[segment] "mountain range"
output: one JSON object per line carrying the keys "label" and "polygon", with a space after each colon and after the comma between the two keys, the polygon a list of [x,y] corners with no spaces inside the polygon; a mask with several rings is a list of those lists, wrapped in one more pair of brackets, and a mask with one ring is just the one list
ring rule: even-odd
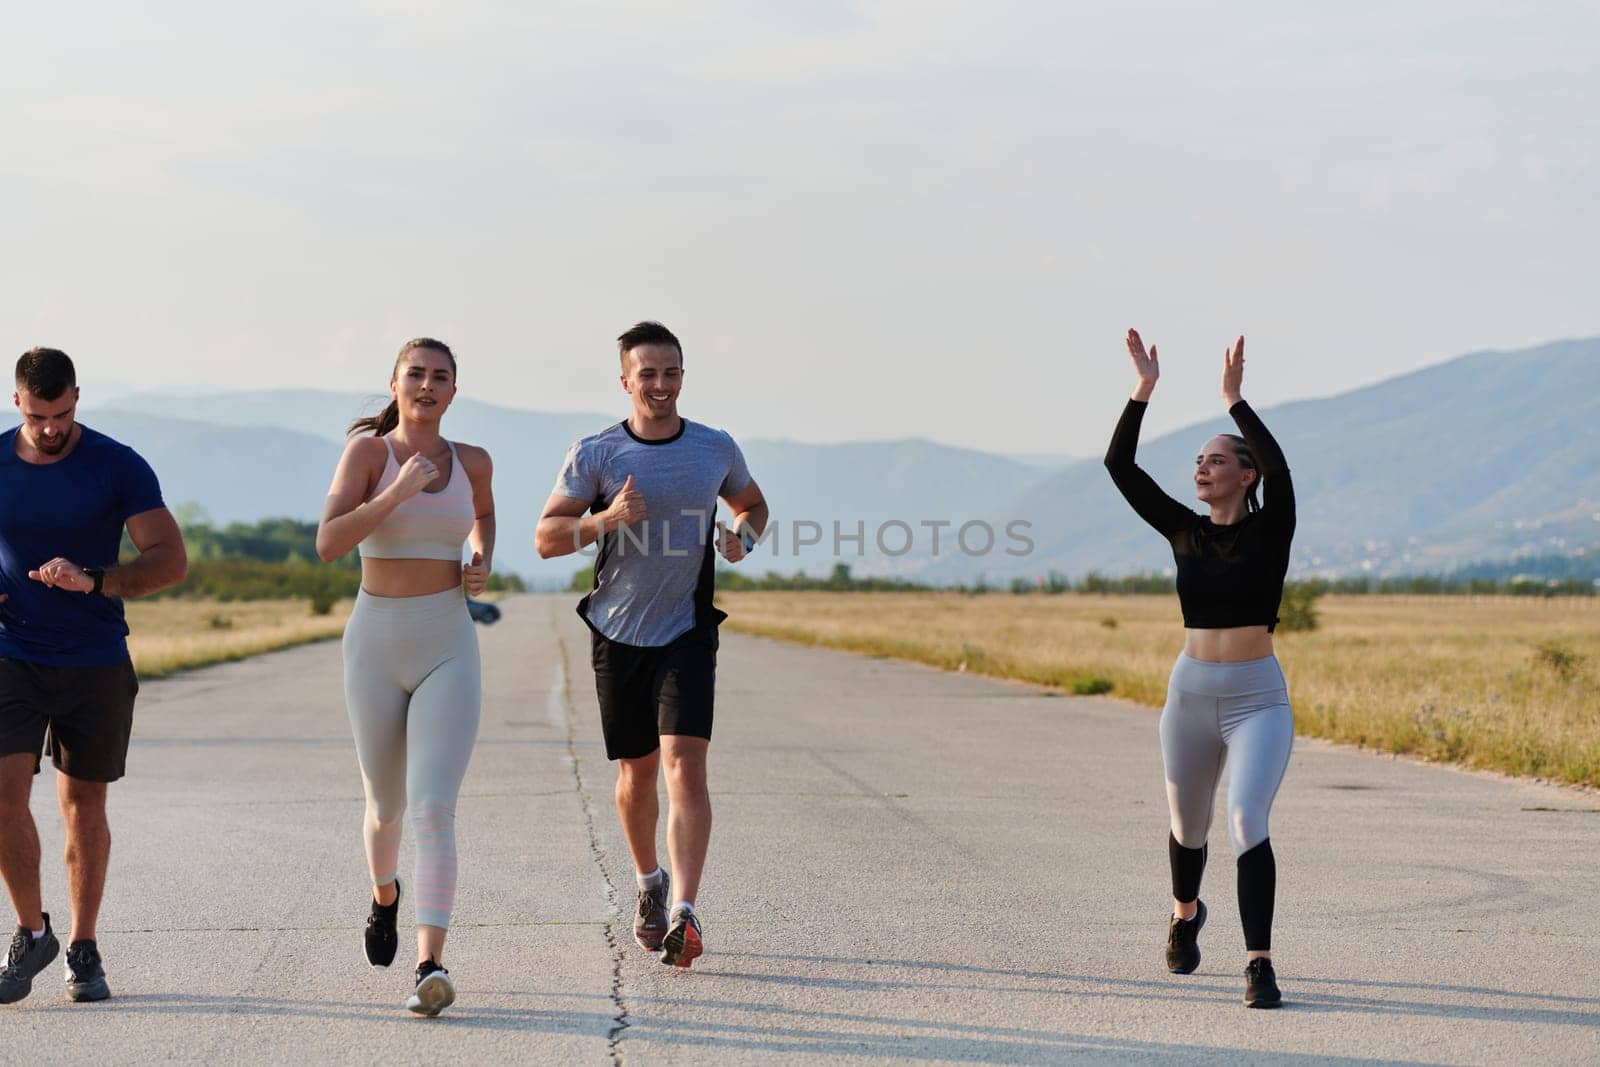
{"label": "mountain range", "polygon": [[[1517,351],[1474,353],[1347,393],[1258,409],[1290,460],[1299,505],[1294,574],[1443,572],[1465,562],[1600,550],[1600,339],[1559,342]],[[942,583],[1062,574],[1160,572],[1172,567],[1164,545],[1117,496],[1098,457],[1042,467],[1037,457],[1007,457],[920,440],[827,444],[753,439],[740,444],[774,508],[777,536],[757,549],[756,570],[817,571],[845,561],[859,574],[896,573]],[[387,399],[321,391],[282,390],[184,394],[125,392],[82,406],[82,421],[138,448],[156,468],[170,503],[196,502],[218,524],[274,516],[317,518],[349,423]],[[617,421],[621,414],[536,412],[460,398],[448,415],[447,432],[487,448],[495,458],[500,565],[546,585],[563,580],[586,561],[575,558],[540,561],[532,547],[532,529],[570,442]],[[1141,443],[1139,462],[1177,500],[1193,500],[1189,477],[1195,449],[1212,434],[1233,429],[1219,399],[1217,417]],[[1124,402],[1118,395],[1104,405],[1107,438]],[[968,555],[955,540],[961,524],[970,523],[967,548],[991,550]],[[933,532],[941,534],[940,553],[931,553]],[[843,535],[835,556],[834,523]]]}
{"label": "mountain range", "polygon": [[[169,504],[196,502],[213,522],[249,521],[270,516],[317,519],[343,445],[343,431],[353,419],[376,411],[387,398],[314,391],[264,391],[187,395],[127,393],[82,408],[82,421],[137,448],[158,471]],[[768,496],[780,503],[780,536],[761,547],[760,567],[785,571],[827,569],[834,562],[832,526],[837,517],[849,532],[859,523],[869,531],[888,520],[981,515],[1040,478],[1041,469],[1023,462],[924,441],[828,445],[752,439],[741,443],[750,467]],[[571,557],[542,561],[533,550],[532,531],[571,442],[619,421],[620,414],[547,413],[509,408],[461,398],[447,415],[446,432],[488,449],[495,462],[498,568],[513,570],[539,583],[563,582],[587,561]],[[826,533],[817,544],[798,547],[792,533],[800,523],[801,540],[808,539],[808,522]],[[886,561],[849,554],[847,562],[883,569]]]}
{"label": "mountain range", "polygon": [[[1298,524],[1290,573],[1331,575],[1446,572],[1473,561],[1600,551],[1600,339],[1559,342],[1513,352],[1483,351],[1329,398],[1297,401],[1258,411],[1288,457],[1296,494]],[[993,520],[1026,520],[1037,534],[1037,549],[1028,559],[986,568],[993,577],[1040,574],[1054,569],[1071,575],[1169,570],[1173,564],[1165,544],[1123,503],[1098,460],[1078,462],[1038,482],[994,512]],[[1218,418],[1149,440],[1139,449],[1139,462],[1175,499],[1193,501],[1191,474],[1197,449],[1214,433],[1236,431],[1218,399]],[[968,571],[946,559],[930,569],[929,577],[953,578]],[[1107,437],[1121,410],[1113,404],[1107,414]]]}

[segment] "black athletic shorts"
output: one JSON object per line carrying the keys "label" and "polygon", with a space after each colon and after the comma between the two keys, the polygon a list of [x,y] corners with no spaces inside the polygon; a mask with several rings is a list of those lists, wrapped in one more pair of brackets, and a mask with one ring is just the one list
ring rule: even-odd
{"label": "black athletic shorts", "polygon": [[661,735],[686,735],[710,740],[712,728],[718,631],[714,624],[690,630],[665,646],[643,647],[612,642],[591,629],[593,664],[608,760],[646,757],[658,749]]}
{"label": "black athletic shorts", "polygon": [[0,657],[0,756],[29,752],[35,756],[35,773],[39,772],[41,752],[48,753],[57,770],[81,781],[113,782],[124,775],[138,681],[130,661],[113,666],[55,667]]}

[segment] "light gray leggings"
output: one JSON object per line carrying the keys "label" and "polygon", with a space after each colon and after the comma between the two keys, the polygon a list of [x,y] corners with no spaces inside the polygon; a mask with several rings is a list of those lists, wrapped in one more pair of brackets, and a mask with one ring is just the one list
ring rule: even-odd
{"label": "light gray leggings", "polygon": [[448,928],[456,887],[455,805],[478,731],[481,700],[481,673],[477,639],[460,588],[418,597],[384,598],[360,591],[343,637],[345,695],[366,794],[364,838],[372,879],[379,886],[395,879],[403,814],[409,808],[416,836],[416,872],[412,890],[418,924]]}
{"label": "light gray leggings", "polygon": [[1173,837],[1187,850],[1203,847],[1214,816],[1215,794],[1225,763],[1229,766],[1228,829],[1235,855],[1241,855],[1268,838],[1269,811],[1287,768],[1294,732],[1285,679],[1275,656],[1240,662],[1218,663],[1195,660],[1180,652],[1172,672],[1160,732]]}

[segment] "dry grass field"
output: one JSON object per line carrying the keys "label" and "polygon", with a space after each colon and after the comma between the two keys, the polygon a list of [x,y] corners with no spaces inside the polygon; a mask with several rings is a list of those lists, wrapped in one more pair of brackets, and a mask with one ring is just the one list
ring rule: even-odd
{"label": "dry grass field", "polygon": [[339,601],[329,615],[313,616],[305,599],[218,602],[209,600],[165,599],[150,601],[127,601],[125,608],[131,632],[129,642],[134,664],[141,679],[156,678],[194,667],[243,658],[278,649],[341,635],[352,601]]}
{"label": "dry grass field", "polygon": [[[1298,732],[1384,751],[1600,788],[1600,598],[1328,596],[1316,603],[1321,626],[1311,633],[1279,633],[1275,645],[1287,676]],[[930,593],[719,593],[732,630],[1061,687],[1070,693],[1103,691],[1152,706],[1164,703],[1166,679],[1183,639],[1176,596],[1037,595]]]}

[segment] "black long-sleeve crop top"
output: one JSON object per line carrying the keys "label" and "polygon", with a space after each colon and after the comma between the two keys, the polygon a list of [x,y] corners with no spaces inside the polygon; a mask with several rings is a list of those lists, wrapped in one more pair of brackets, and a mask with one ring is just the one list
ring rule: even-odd
{"label": "black long-sleeve crop top", "polygon": [[1145,402],[1130,399],[1118,423],[1104,461],[1116,486],[1141,517],[1166,537],[1172,547],[1177,569],[1177,587],[1185,628],[1210,629],[1263,624],[1275,629],[1295,523],[1295,502],[1288,467],[1281,449],[1249,405],[1241,400],[1228,409],[1256,460],[1259,476],[1263,479],[1261,508],[1235,524],[1219,525],[1167,495],[1134,461]]}

